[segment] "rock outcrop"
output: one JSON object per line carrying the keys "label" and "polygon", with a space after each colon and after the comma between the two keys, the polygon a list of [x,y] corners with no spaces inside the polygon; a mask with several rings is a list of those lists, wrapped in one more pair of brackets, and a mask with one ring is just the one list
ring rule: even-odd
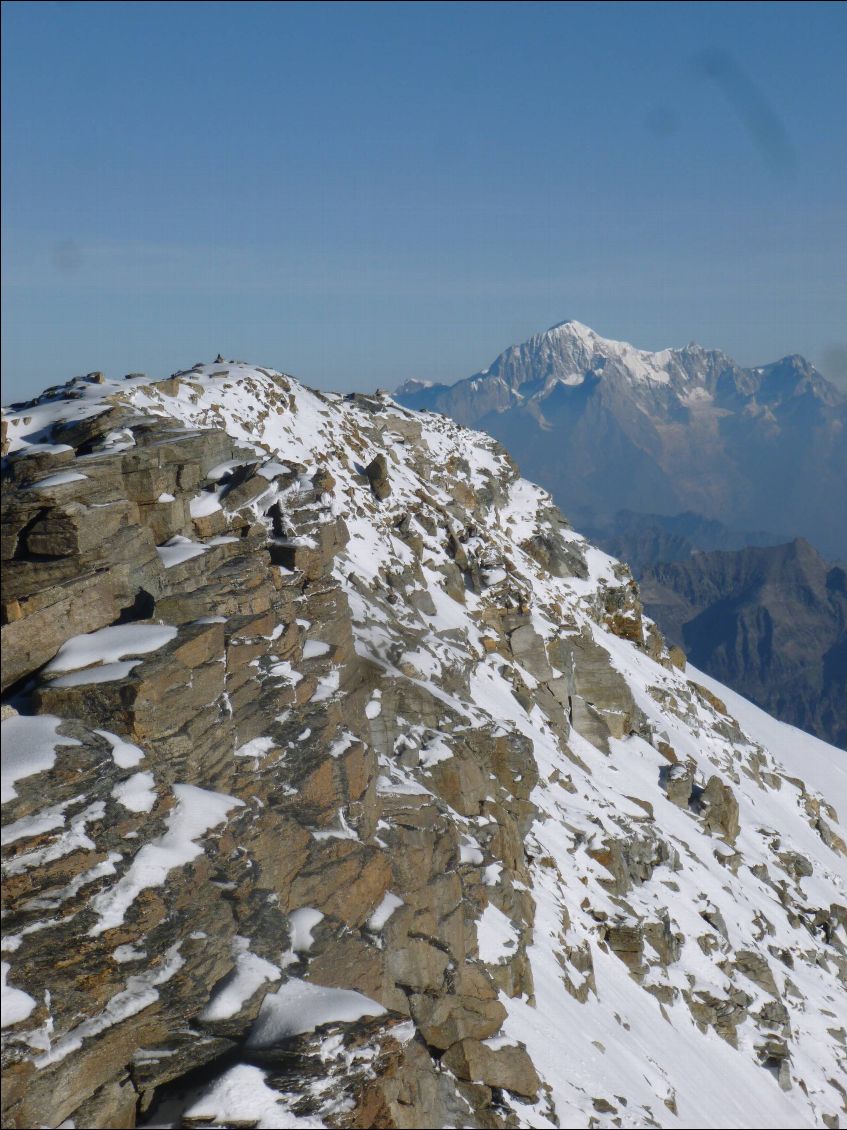
{"label": "rock outcrop", "polygon": [[834,1124],[845,1112],[845,847],[832,804],[795,776],[788,747],[769,751],[676,663],[644,614],[629,571],[586,543],[493,440],[378,397],[318,395],[280,373],[219,361],[160,381],[80,379],[6,413],[3,507],[4,1126],[267,1125],[348,1127],[670,1125],[739,1120],[751,1093],[767,1124]]}

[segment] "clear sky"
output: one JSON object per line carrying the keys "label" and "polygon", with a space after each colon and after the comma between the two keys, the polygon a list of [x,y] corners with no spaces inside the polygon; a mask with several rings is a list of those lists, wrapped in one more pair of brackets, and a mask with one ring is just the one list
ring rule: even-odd
{"label": "clear sky", "polygon": [[569,316],[650,349],[696,341],[723,348],[748,365],[802,352],[847,386],[847,7],[842,3],[420,3],[3,3],[4,400],[28,396],[82,371],[167,373],[218,354],[282,368],[317,386],[343,388],[392,387],[410,376],[456,380],[486,365],[502,348]]}

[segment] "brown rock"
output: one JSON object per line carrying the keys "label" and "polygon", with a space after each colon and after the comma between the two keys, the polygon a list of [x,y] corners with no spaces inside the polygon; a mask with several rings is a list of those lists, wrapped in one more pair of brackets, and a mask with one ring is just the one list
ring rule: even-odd
{"label": "brown rock", "polygon": [[448,955],[442,950],[422,939],[409,937],[404,943],[397,942],[388,952],[387,963],[390,974],[397,984],[409,990],[420,993],[431,991],[436,992],[442,988],[444,977],[449,961]]}
{"label": "brown rock", "polygon": [[365,467],[365,473],[369,481],[372,493],[380,502],[390,496],[391,490],[387,461],[384,455],[380,453]]}
{"label": "brown rock", "polygon": [[529,1098],[535,1098],[540,1088],[540,1080],[529,1056],[524,1048],[518,1045],[492,1049],[474,1039],[463,1039],[448,1049],[442,1057],[442,1064],[450,1069],[460,1078],[494,1087],[499,1087]]}
{"label": "brown rock", "polygon": [[684,671],[687,664],[687,658],[683,649],[677,645],[672,645],[669,649],[668,653],[671,664],[678,669]]}
{"label": "brown rock", "polygon": [[713,707],[718,712],[725,715],[729,713],[725,703],[717,696],[707,688],[693,681],[689,680],[688,684],[695,692],[699,697]]}
{"label": "brown rock", "polygon": [[729,786],[723,783],[719,777],[712,775],[699,798],[704,822],[709,831],[721,835],[729,844],[734,842],[740,830],[738,802]]}
{"label": "brown rock", "polygon": [[497,1000],[481,1000],[477,997],[448,995],[435,997],[414,994],[410,1001],[413,1017],[427,1043],[438,1049],[446,1049],[460,1040],[467,1038],[482,1040],[494,1035],[500,1028],[507,1015],[505,1007]]}

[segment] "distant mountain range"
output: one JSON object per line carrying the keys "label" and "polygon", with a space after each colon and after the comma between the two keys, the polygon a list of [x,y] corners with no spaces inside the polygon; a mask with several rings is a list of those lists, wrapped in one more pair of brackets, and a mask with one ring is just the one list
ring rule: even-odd
{"label": "distant mountain range", "polygon": [[799,355],[760,367],[743,369],[722,352],[694,345],[652,353],[602,337],[577,321],[567,321],[506,350],[486,369],[453,385],[408,381],[395,397],[406,406],[437,411],[496,436],[517,458],[525,475],[547,487],[577,528],[610,553],[628,562],[641,582],[646,609],[673,641],[682,644],[695,664],[781,718],[840,746],[847,746],[847,643],[844,569],[826,562],[809,542],[832,559],[847,557],[847,398]]}
{"label": "distant mountain range", "polygon": [[490,433],[507,445],[519,461],[525,475],[547,487],[578,525],[601,522],[622,509],[644,514],[676,515],[689,510],[738,530],[775,530],[787,537],[804,536],[830,558],[847,557],[847,399],[808,362],[796,354],[760,368],[743,368],[722,352],[695,345],[652,353],[603,337],[577,321],[567,321],[501,353],[488,368],[451,386],[411,380],[398,389],[395,397],[406,406],[435,410]]}
{"label": "distant mountain range", "polygon": [[785,545],[699,553],[686,560],[656,565],[641,574],[641,594],[646,610],[670,639],[684,647],[691,662],[731,686],[773,714],[842,748],[847,748],[847,573],[839,566],[831,566],[802,538]]}

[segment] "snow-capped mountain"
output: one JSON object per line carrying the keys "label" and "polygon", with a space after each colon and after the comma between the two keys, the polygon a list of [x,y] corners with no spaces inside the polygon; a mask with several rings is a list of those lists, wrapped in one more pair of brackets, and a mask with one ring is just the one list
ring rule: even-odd
{"label": "snow-capped mountain", "polygon": [[847,555],[847,399],[803,358],[795,355],[759,368],[741,368],[724,353],[694,345],[653,353],[602,337],[577,321],[567,321],[504,351],[487,369],[452,386],[407,384],[397,390],[398,399],[409,406],[443,412],[459,422],[488,431],[511,449],[527,474],[565,502],[573,515],[593,520],[621,509],[671,515],[691,510],[741,529],[776,529],[791,537],[802,535],[831,557]]}
{"label": "snow-capped mountain", "polygon": [[[837,1126],[847,1113],[847,925],[844,754],[774,720],[690,667],[644,616],[630,571],[574,533],[545,490],[528,482],[496,440],[379,397],[322,395],[275,371],[218,361],[161,380],[81,378],[5,413],[3,500],[4,1125],[342,1127]],[[668,388],[681,379],[671,359],[660,372],[645,360],[637,389]],[[579,389],[595,379],[564,368],[558,388]],[[584,361],[592,339],[580,328],[569,347]]]}

